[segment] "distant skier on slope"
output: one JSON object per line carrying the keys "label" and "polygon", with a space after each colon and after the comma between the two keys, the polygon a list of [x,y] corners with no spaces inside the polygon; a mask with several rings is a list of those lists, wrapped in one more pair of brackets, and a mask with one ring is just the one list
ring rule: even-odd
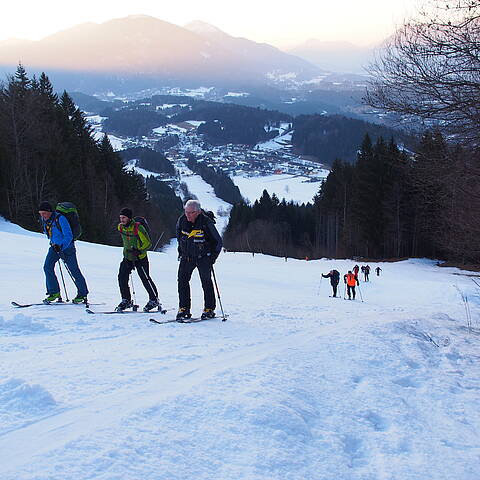
{"label": "distant skier on slope", "polygon": [[355,289],[355,285],[359,285],[359,281],[357,277],[351,272],[353,271],[348,271],[348,273],[344,275],[344,283],[346,284],[347,290],[348,299],[350,300],[352,295],[354,301],[355,299],[356,294]]}
{"label": "distant skier on slope", "polygon": [[61,296],[59,283],[54,271],[55,265],[62,258],[71,275],[77,288],[77,296],[71,301],[74,303],[87,303],[88,288],[84,277],[79,269],[73,235],[69,222],[63,214],[57,211],[53,211],[52,205],[46,201],[42,201],[38,208],[38,212],[41,218],[43,231],[50,240],[50,246],[44,264],[44,270],[46,278],[46,282],[47,296],[44,300],[45,304],[56,301],[61,301]]}
{"label": "distant skier on slope", "polygon": [[381,271],[383,270],[379,267],[376,267],[375,271],[376,271],[377,276],[380,276],[380,271]]}
{"label": "distant skier on slope", "polygon": [[181,322],[185,319],[191,318],[191,306],[190,281],[193,271],[197,268],[199,273],[204,295],[204,308],[201,318],[215,318],[216,299],[212,279],[212,268],[222,249],[222,240],[214,224],[214,220],[202,210],[199,200],[187,200],[184,209],[184,214],[180,216],[177,222],[176,232],[178,243],[178,253],[180,262],[178,270],[178,281],[179,309],[177,315],[177,321]]}
{"label": "distant skier on slope", "polygon": [[369,274],[371,269],[369,265],[364,266],[366,267],[362,267],[363,269],[364,276],[364,280],[365,282],[369,282]]}
{"label": "distant skier on slope", "polygon": [[337,289],[339,282],[340,277],[340,273],[337,270],[333,269],[327,274],[322,274],[323,279],[324,278],[330,278],[330,282],[332,287],[333,293],[332,297],[337,297]]}

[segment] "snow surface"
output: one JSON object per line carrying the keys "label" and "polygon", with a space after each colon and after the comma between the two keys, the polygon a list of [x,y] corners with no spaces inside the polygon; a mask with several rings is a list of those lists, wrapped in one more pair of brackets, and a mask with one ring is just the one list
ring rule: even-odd
{"label": "snow surface", "polygon": [[[329,298],[330,284],[318,276],[336,267],[343,275],[355,262],[348,260],[304,261],[230,252],[222,253],[215,267],[223,305],[230,318],[225,323],[217,319],[196,324],[151,324],[148,314],[87,315],[82,306],[66,305],[40,306],[19,310],[10,306],[10,301],[29,302],[41,299],[45,291],[42,267],[48,243],[45,237],[0,220],[1,260],[0,311],[0,474],[1,480],[54,480],[77,479],[126,480],[333,480],[478,480],[480,453],[480,359],[479,290],[466,273],[453,268],[440,268],[429,260],[410,260],[397,263],[381,263],[382,275],[362,284],[356,301]],[[122,249],[77,241],[78,258],[91,292],[92,309],[110,309],[119,302],[117,271]],[[165,308],[177,307],[176,278],[178,263],[174,241],[161,253],[149,253],[152,275]],[[183,179],[206,208],[216,211],[229,207],[215,196],[211,187],[182,165]],[[204,306],[198,275],[192,277],[193,314],[197,315]],[[148,299],[135,273],[136,301],[142,306]],[[459,293],[467,296],[473,326],[467,329],[467,311]],[[69,278],[65,278],[70,297],[75,293]],[[227,220],[219,217],[220,231]],[[165,317],[174,317],[173,309]]]}
{"label": "snow surface", "polygon": [[175,124],[167,124],[169,125],[157,127],[151,130],[155,133],[162,135],[168,133],[175,133],[181,132],[183,133],[188,131],[188,129]]}
{"label": "snow surface", "polygon": [[216,197],[212,186],[203,180],[201,176],[196,174],[182,162],[180,167],[181,181],[186,184],[190,192],[194,194],[200,202],[203,209],[213,211],[216,216],[216,226],[219,232],[222,233],[228,222],[228,216],[232,205]]}
{"label": "snow surface", "polygon": [[[231,177],[235,185],[238,186],[243,197],[248,199],[252,202],[261,197],[263,190],[267,190],[271,196],[274,192],[280,200],[284,198],[288,201],[293,201],[299,203],[303,203],[312,202],[313,197],[317,194],[321,186],[321,182],[308,182],[306,177],[302,176],[295,176],[284,174],[271,175],[252,177],[248,177],[236,175]],[[325,171],[325,177],[329,172]]]}
{"label": "snow surface", "polygon": [[[364,302],[329,298],[330,286],[318,274],[336,266],[343,274],[353,261],[302,261],[236,253],[223,253],[215,267],[224,306],[230,316],[226,323],[218,319],[195,324],[151,324],[145,314],[87,315],[81,306],[66,305],[42,306],[19,310],[9,306],[10,300],[27,301],[41,299],[44,292],[42,266],[47,240],[1,222],[0,226],[2,273],[0,312],[0,479],[5,480],[42,479],[221,479],[225,480],[320,479],[437,479],[478,480],[480,415],[478,405],[480,386],[478,304],[476,285],[454,268],[439,268],[431,261],[414,260],[382,265],[382,275],[360,285]],[[78,257],[91,290],[91,302],[105,302],[109,308],[119,301],[115,275],[122,255],[120,248],[78,242]],[[165,306],[176,306],[176,248],[173,244],[162,253],[149,253],[152,273]],[[455,285],[471,299],[473,331],[466,329],[465,309]],[[196,275],[192,280],[194,314],[202,309],[201,289]],[[135,276],[138,303],[148,299]]]}
{"label": "snow surface", "polygon": [[[112,146],[113,150],[118,151],[123,149],[124,148],[124,144],[129,140],[127,139],[123,139],[114,135],[110,134],[107,134],[108,137]],[[104,132],[100,131],[93,131],[93,136],[97,141],[101,140],[104,136]]]}
{"label": "snow surface", "polygon": [[273,139],[263,142],[257,144],[256,147],[260,150],[268,151],[271,150],[275,151],[284,148],[291,148],[291,141],[292,133],[288,133],[284,135],[278,136]]}

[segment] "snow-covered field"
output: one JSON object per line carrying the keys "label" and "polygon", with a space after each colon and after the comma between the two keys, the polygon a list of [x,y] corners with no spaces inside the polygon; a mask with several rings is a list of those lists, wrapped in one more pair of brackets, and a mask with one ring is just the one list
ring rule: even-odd
{"label": "snow-covered field", "polygon": [[274,192],[281,201],[284,197],[288,201],[294,201],[300,203],[312,202],[314,195],[318,193],[322,182],[307,182],[306,177],[294,176],[286,174],[271,175],[252,177],[240,176],[236,175],[231,177],[236,186],[238,186],[243,197],[253,202],[262,196],[263,190],[267,190],[271,196]]}
{"label": "snow-covered field", "polygon": [[[342,273],[354,265],[351,261],[295,261],[248,254],[223,253],[215,266],[223,304],[230,317],[226,323],[217,319],[196,324],[151,324],[148,314],[87,315],[81,306],[61,305],[13,309],[9,301],[29,302],[41,299],[44,293],[42,265],[47,246],[46,238],[1,221],[0,226],[2,276],[0,294],[0,478],[4,480],[126,479],[184,480],[385,479],[416,480],[437,479],[478,480],[480,455],[480,341],[478,289],[467,275],[453,268],[440,268],[430,261],[414,260],[382,265],[382,275],[360,285],[364,302],[329,298],[330,288],[326,280],[319,281],[319,274],[335,267]],[[122,249],[78,242],[78,257],[91,291],[90,299],[100,311],[118,304],[117,271]],[[162,253],[149,253],[153,275],[165,307],[176,307],[176,249],[174,243]],[[194,315],[203,308],[198,276],[192,280]],[[468,297],[473,323],[472,331],[468,330],[464,305],[456,286]],[[137,301],[142,305],[148,299],[134,274]],[[70,296],[75,292],[67,278]]]}

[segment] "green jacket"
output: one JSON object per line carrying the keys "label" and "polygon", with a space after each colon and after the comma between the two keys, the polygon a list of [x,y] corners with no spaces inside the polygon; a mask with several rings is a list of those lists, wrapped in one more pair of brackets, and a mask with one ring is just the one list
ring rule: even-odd
{"label": "green jacket", "polygon": [[[138,259],[146,258],[148,249],[152,244],[148,234],[144,226],[139,223],[132,220],[126,227],[120,223],[117,228],[122,237],[123,245],[123,252],[124,258],[130,261],[134,261]],[[137,255],[135,255],[135,249],[141,252]]]}

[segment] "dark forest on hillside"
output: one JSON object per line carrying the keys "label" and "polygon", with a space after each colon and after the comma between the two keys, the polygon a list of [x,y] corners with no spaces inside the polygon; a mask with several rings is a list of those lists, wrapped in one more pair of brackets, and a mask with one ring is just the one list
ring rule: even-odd
{"label": "dark forest on hillside", "polygon": [[401,143],[412,149],[414,140],[402,132],[376,124],[349,118],[339,115],[300,115],[294,119],[294,131],[292,137],[292,144],[298,153],[317,157],[323,164],[330,165],[337,159],[341,159],[346,162],[352,163],[356,161],[358,148],[367,132],[374,143],[378,137],[387,138],[394,137],[397,143]]}
{"label": "dark forest on hillside", "polygon": [[124,169],[121,157],[114,152],[106,135],[100,143],[95,140],[82,112],[78,109],[66,92],[59,98],[47,76],[43,73],[38,79],[28,77],[23,67],[19,66],[16,72],[0,90],[0,214],[28,229],[39,230],[37,207],[40,201],[47,200],[54,204],[60,201],[71,201],[77,206],[84,233],[81,239],[100,243],[119,244],[119,236],[116,230],[119,210],[125,206],[131,207],[136,214],[148,217],[154,237],[164,232],[165,242],[174,234],[175,223],[173,219],[164,217],[153,199],[149,200],[144,178]]}
{"label": "dark forest on hillside", "polygon": [[187,164],[190,169],[201,176],[204,181],[211,185],[214,189],[216,196],[229,203],[235,204],[243,201],[239,188],[235,185],[230,177],[221,170],[209,166],[203,162],[197,162],[195,158],[191,157],[188,161]]}
{"label": "dark forest on hillside", "polygon": [[153,150],[147,147],[132,147],[118,152],[125,163],[133,159],[137,160],[136,166],[155,173],[164,173],[174,175],[175,173],[175,169],[170,161],[161,153]]}
{"label": "dark forest on hillside", "polygon": [[415,156],[407,156],[392,142],[386,142],[380,137],[374,145],[367,135],[363,141],[356,163],[352,164],[337,160],[312,204],[298,205],[282,201],[266,192],[253,205],[239,204],[233,207],[225,235],[225,247],[235,251],[250,251],[297,258],[344,257],[363,257],[379,259],[422,256],[456,261],[462,263],[480,263],[480,227],[478,223],[480,208],[480,188],[474,167],[479,161],[478,156],[457,146],[449,146],[440,133],[427,132],[422,137]]}

